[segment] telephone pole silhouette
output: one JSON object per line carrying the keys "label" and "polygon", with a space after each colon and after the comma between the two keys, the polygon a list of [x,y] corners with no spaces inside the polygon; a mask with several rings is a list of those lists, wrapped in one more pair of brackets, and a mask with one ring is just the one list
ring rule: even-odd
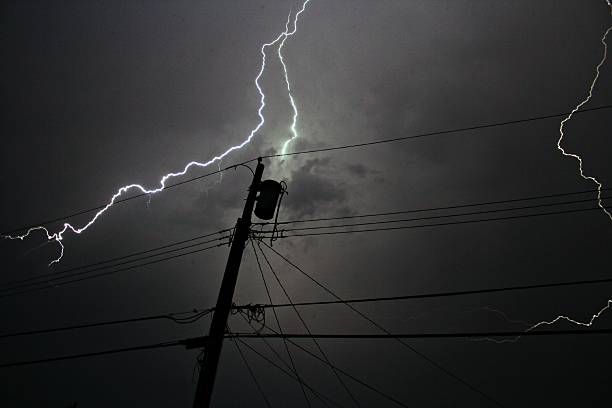
{"label": "telephone pole silhouette", "polygon": [[205,345],[201,372],[199,377],[193,405],[194,408],[208,408],[210,404],[218,365],[229,314],[232,306],[232,301],[242,257],[250,232],[252,214],[257,200],[256,214],[261,219],[271,219],[275,210],[278,197],[282,189],[281,184],[272,180],[261,181],[264,166],[259,158],[248,193],[242,216],[237,221],[233,238],[212,321],[210,326],[208,338]]}

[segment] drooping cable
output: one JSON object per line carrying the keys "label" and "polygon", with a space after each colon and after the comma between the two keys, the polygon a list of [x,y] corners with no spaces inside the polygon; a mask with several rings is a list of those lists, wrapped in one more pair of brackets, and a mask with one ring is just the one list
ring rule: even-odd
{"label": "drooping cable", "polygon": [[[309,400],[305,390],[304,385],[299,374],[295,363],[288,346],[286,341],[284,341],[285,348],[293,369],[293,371],[299,380],[300,387],[308,406],[311,407],[311,404]],[[273,303],[272,299],[260,262],[252,239],[250,239],[251,244],[262,280],[270,303]],[[272,310],[280,332],[282,333],[282,327],[279,319],[277,314],[275,310]]]}
{"label": "drooping cable", "polygon": [[[254,353],[267,362],[278,369],[286,375],[298,382],[302,381],[296,377],[294,373],[289,370],[283,368],[270,359],[243,340],[241,338],[237,338],[237,340]],[[318,391],[314,389],[306,383],[303,383],[304,386],[322,401],[326,401],[337,407],[343,408],[341,407],[343,406]]]}
{"label": "drooping cable", "polygon": [[[302,324],[308,333],[311,333],[311,331],[298,310],[293,303],[291,298],[271,264],[261,246],[259,242],[257,244],[261,254],[282,290]],[[327,355],[317,340],[318,339],[312,338],[314,343],[322,356],[328,364],[334,375],[340,383],[355,405],[355,406],[360,407],[359,403],[351,391],[342,379],[332,364]]]}
{"label": "drooping cable", "polygon": [[[429,363],[449,376],[460,382],[473,391],[479,394],[491,402],[500,407],[504,406],[495,399],[456,374],[446,368],[412,346],[398,338],[395,338],[401,345],[414,353]],[[344,300],[307,273],[301,268],[273,248],[262,241],[262,243],[278,256],[294,268],[312,281],[328,293],[341,302]],[[348,307],[371,324],[388,335],[393,335],[387,329],[348,303],[343,303]]]}
{"label": "drooping cable", "polygon": [[138,268],[155,264],[193,254],[199,253],[226,245],[225,243],[220,243],[222,244],[213,245],[195,250],[155,260],[118,269],[73,279],[56,283],[52,286],[46,285],[18,291],[0,294],[0,299],[18,295],[25,294],[57,287],[101,277],[119,273]]}
{"label": "drooping cable", "polygon": [[[232,341],[236,347],[239,354],[258,390],[264,401],[269,408],[273,407],[272,406],[267,396],[258,380],[253,371],[241,349],[238,341],[239,340],[232,336]],[[228,324],[227,328],[227,332],[232,335],[232,333]]]}
{"label": "drooping cable", "polygon": [[[381,396],[390,401],[400,406],[405,407],[410,407],[398,399],[379,389],[369,384],[340,368],[334,365],[333,368],[349,378]],[[319,356],[313,353],[296,342],[292,341],[289,337],[282,335],[290,344],[301,350],[307,354],[323,363],[331,366],[330,362],[326,361]],[[279,332],[275,331],[272,327],[266,325],[266,328],[275,334],[281,336]],[[265,341],[268,337],[264,336],[258,337]],[[240,335],[238,335],[238,339],[245,338]]]}

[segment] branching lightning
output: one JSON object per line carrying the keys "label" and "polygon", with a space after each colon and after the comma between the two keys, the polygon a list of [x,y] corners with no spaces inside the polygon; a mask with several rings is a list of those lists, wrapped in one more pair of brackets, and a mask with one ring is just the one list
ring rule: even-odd
{"label": "branching lightning", "polygon": [[[600,70],[607,58],[607,44],[606,40],[609,33],[612,29],[612,25],[607,28],[601,39],[601,43],[603,44],[603,54],[602,58],[596,67],[596,72],[589,88],[588,95],[571,111],[569,115],[560,122],[559,133],[561,133],[557,142],[557,147],[564,156],[573,158],[577,160],[579,165],[579,173],[582,178],[588,181],[592,181],[597,187],[597,191],[598,205],[612,222],[612,214],[603,206],[601,195],[602,187],[602,183],[598,181],[595,177],[586,175],[583,170],[583,159],[577,154],[573,153],[569,153],[563,148],[561,144],[564,137],[564,126],[580,108],[590,101],[595,86],[600,76]],[[610,7],[610,13],[612,16],[612,4],[610,0],[606,0],[607,5]]]}
{"label": "branching lightning", "polygon": [[[598,205],[612,222],[612,215],[605,207],[602,202],[601,194],[603,186],[595,177],[586,175],[583,170],[583,159],[577,154],[573,153],[569,153],[562,147],[562,143],[564,136],[564,128],[566,123],[570,121],[574,114],[592,98],[593,92],[599,78],[601,69],[607,58],[607,36],[612,30],[611,24],[604,32],[600,40],[603,46],[603,55],[596,67],[594,77],[589,87],[588,94],[560,123],[559,132],[560,136],[557,142],[557,147],[564,156],[573,158],[577,160],[579,165],[579,173],[582,178],[588,181],[592,181],[597,187],[597,193]],[[598,318],[612,306],[612,299],[608,299],[605,305],[587,321],[580,321],[564,315],[559,315],[551,320],[546,320],[538,322],[528,327],[524,332],[529,332],[534,330],[543,326],[551,326],[563,321],[577,326],[586,327],[591,327]],[[494,338],[470,339],[474,341],[492,341],[498,343],[505,343],[518,341],[522,337],[518,336],[513,338],[499,340]],[[612,17],[612,4],[611,0],[605,0],[610,10],[610,14]]]}
{"label": "branching lightning", "polygon": [[[577,326],[586,327],[591,327],[595,322],[599,318],[612,306],[612,299],[608,299],[605,306],[600,309],[597,313],[593,314],[589,320],[585,321],[580,321],[564,315],[560,315],[549,321],[541,321],[534,324],[525,329],[524,332],[529,332],[534,330],[543,326],[551,326],[563,321]],[[501,344],[504,343],[514,343],[520,340],[521,336],[506,339],[484,338],[479,338],[469,339],[472,341],[490,341]]]}
{"label": "branching lightning", "polygon": [[291,142],[298,137],[296,127],[298,115],[298,111],[292,93],[288,75],[288,71],[282,54],[282,50],[286,40],[289,36],[294,34],[297,29],[297,23],[299,15],[303,12],[307,4],[311,0],[307,0],[303,5],[300,11],[296,13],[293,25],[293,30],[289,33],[289,24],[291,13],[289,14],[285,31],[287,34],[281,42],[278,48],[278,56],[282,66],[289,99],[291,105],[293,110],[293,114],[292,123],[290,127],[291,133],[291,137],[282,145],[281,154],[286,154],[287,148],[290,142]]}
{"label": "branching lightning", "polygon": [[248,145],[265,123],[263,112],[266,105],[265,100],[265,95],[259,83],[260,79],[266,69],[266,48],[279,44],[278,53],[283,69],[291,104],[293,109],[292,138],[285,143],[283,150],[289,141],[296,137],[295,126],[297,119],[297,110],[291,92],[287,70],[281,51],[287,38],[294,35],[297,30],[297,24],[299,17],[311,0],[305,0],[300,10],[294,15],[293,28],[289,29],[290,14],[284,29],[272,42],[264,43],[261,47],[261,65],[254,82],[260,97],[260,103],[257,112],[259,119],[257,124],[240,144],[230,147],[222,153],[204,162],[192,161],[186,164],[182,170],[164,175],[161,179],[157,188],[149,189],[139,184],[131,184],[119,188],[107,204],[100,210],[86,223],[82,227],[77,227],[65,222],[60,230],[52,233],[49,229],[43,226],[32,227],[22,235],[7,235],[3,238],[14,240],[23,240],[35,232],[41,231],[45,234],[48,241],[56,241],[60,247],[60,253],[58,257],[50,262],[49,266],[59,262],[63,258],[65,248],[63,242],[65,235],[69,231],[78,235],[84,232],[115,204],[116,200],[130,191],[135,190],[151,195],[156,194],[164,190],[169,179],[182,176],[194,167],[205,168],[216,162],[220,161],[231,153]]}

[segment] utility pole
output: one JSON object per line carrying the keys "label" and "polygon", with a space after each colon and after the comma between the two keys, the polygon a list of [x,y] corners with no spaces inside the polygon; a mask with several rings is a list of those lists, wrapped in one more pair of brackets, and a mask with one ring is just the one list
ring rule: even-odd
{"label": "utility pole", "polygon": [[237,221],[234,235],[219,293],[204,352],[203,364],[197,386],[193,408],[209,408],[211,399],[218,365],[229,314],[232,306],[232,301],[242,257],[245,246],[248,239],[251,223],[251,219],[264,168],[260,157],[258,162],[248,194],[242,216]]}

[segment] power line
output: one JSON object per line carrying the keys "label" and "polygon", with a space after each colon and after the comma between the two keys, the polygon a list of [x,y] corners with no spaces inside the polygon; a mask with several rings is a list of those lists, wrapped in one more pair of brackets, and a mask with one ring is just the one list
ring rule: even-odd
{"label": "power line", "polygon": [[[190,242],[226,232],[232,229],[224,229],[215,232],[197,236],[184,240],[137,252],[59,271],[42,274],[19,280],[11,281],[0,284],[0,290],[9,289],[18,288],[20,284],[37,280],[45,280],[51,277],[55,278],[66,273],[109,263],[160,250],[181,244]],[[561,193],[549,195],[528,197],[513,199],[441,207],[414,209],[389,212],[362,214],[358,214],[350,216],[297,220],[280,222],[277,224],[304,223],[331,220],[358,218],[403,214],[417,212],[432,211],[513,202],[585,193],[597,190],[588,190],[579,192]],[[489,213],[563,205],[594,201],[597,198],[549,203],[499,209],[493,209],[467,213],[451,214],[405,219],[381,221],[333,226],[304,227],[296,229],[285,229],[284,232],[291,231],[334,228],[349,226],[363,226],[367,225],[413,221],[452,217],[484,214]],[[184,247],[183,249],[212,242],[215,240]],[[151,256],[156,256],[172,252],[168,251]],[[259,223],[263,226],[268,223]],[[125,263],[136,261],[132,260]],[[182,249],[178,247],[177,251]]]}
{"label": "power line", "polygon": [[[321,355],[325,360],[327,362],[333,373],[353,402],[358,408],[360,405],[355,397],[348,387],[339,375],[321,346],[317,340],[313,337],[313,342],[314,342]],[[268,259],[265,253],[261,248],[260,244],[258,242],[258,247],[271,272],[272,272],[277,282],[278,283],[290,304],[294,305],[291,298]],[[293,309],[302,324],[308,333],[311,333],[310,329],[302,317],[298,309],[293,305]]]}
{"label": "power line", "polygon": [[[581,280],[547,283],[511,286],[490,288],[469,290],[426,293],[380,297],[355,298],[342,300],[298,302],[290,303],[246,305],[238,305],[233,307],[234,310],[241,310],[255,306],[263,308],[280,308],[298,306],[307,306],[330,305],[350,303],[363,303],[410,300],[449,297],[502,292],[572,286],[588,285],[606,283],[612,283],[612,278],[603,278],[601,279]],[[84,324],[28,331],[0,334],[0,339],[3,338],[41,334],[101,326],[161,319],[168,319],[179,323],[183,322],[178,320],[188,319],[192,317],[182,318],[177,318],[176,316],[188,314],[198,315],[203,312],[210,313],[215,308],[209,308],[205,309],[193,309],[192,311],[178,312],[127,319],[122,319],[107,321],[86,323]]]}
{"label": "power line", "polygon": [[[409,140],[427,137],[468,131],[503,126],[528,122],[567,116],[570,112],[556,114],[546,115],[508,121],[477,125],[467,127],[450,129],[446,130],[423,133],[415,135],[386,139],[372,141],[333,147],[307,150],[290,153],[280,154],[275,154],[262,156],[262,158],[270,158],[281,157],[305,154],[362,147]],[[597,107],[584,109],[574,112],[574,114],[603,109],[607,109],[612,107],[612,105],[604,105]]]}
{"label": "power line", "polygon": [[[278,230],[281,234],[277,238],[303,237],[308,236],[317,236],[330,235],[385,231],[411,229],[457,225],[496,221],[528,218],[544,216],[557,215],[573,213],[579,213],[588,211],[601,210],[600,206],[595,208],[577,209],[542,213],[488,218],[473,220],[457,221],[440,223],[417,225],[390,227],[361,229],[357,230],[337,231],[327,231],[315,233],[306,233],[283,235],[282,232],[287,231],[297,231],[301,230],[300,228],[284,230]],[[273,231],[263,231],[263,233],[270,233]],[[253,231],[257,234],[261,234],[261,232]]]}
{"label": "power line", "polygon": [[533,336],[586,335],[593,335],[612,334],[612,328],[604,329],[575,329],[559,330],[537,331],[509,331],[487,332],[465,332],[443,333],[411,333],[407,334],[403,333],[379,334],[314,334],[300,333],[290,334],[286,333],[281,335],[276,333],[271,334],[251,333],[235,333],[231,335],[240,338],[294,339],[309,339],[313,337],[320,339],[415,339],[460,338],[471,338]]}
{"label": "power line", "polygon": [[[284,369],[280,366],[264,355],[258,351],[250,345],[242,340],[241,338],[236,339],[240,342],[254,353],[267,362],[278,369],[286,375],[292,379],[296,381],[301,381],[293,374],[289,371]],[[320,398],[324,398],[329,402],[338,407],[342,407],[342,406],[323,394],[315,390],[310,386],[304,382],[304,386],[309,389],[312,393]]]}
{"label": "power line", "polygon": [[[293,334],[272,334],[240,333],[226,334],[224,338],[233,338],[286,339],[315,338],[324,339],[412,339],[459,338],[505,337],[528,336],[584,335],[593,335],[612,334],[612,329],[591,329],[587,330],[572,329],[568,330],[528,331],[473,332],[449,333],[373,334]],[[180,346],[184,346],[188,349],[195,348],[206,342],[207,336],[143,345],[92,352],[74,354],[30,360],[19,361],[0,364],[0,368],[5,368],[76,359],[128,352]],[[337,369],[347,375],[342,370]]]}
{"label": "power line", "polygon": [[[349,219],[373,217],[399,215],[411,213],[437,211],[470,207],[509,203],[534,200],[589,193],[596,193],[600,190],[594,189],[571,192],[532,196],[510,199],[484,202],[459,204],[446,206],[401,210],[373,213],[360,214],[332,217],[327,217],[281,221],[275,223],[281,225],[299,223],[305,223],[327,221]],[[598,201],[598,198],[590,198],[588,199],[540,204],[527,207],[511,207],[507,209],[501,209],[497,211],[502,211],[514,209],[531,208],[542,207],[593,201]],[[270,225],[270,222],[261,222],[252,224],[256,225]],[[607,191],[612,189],[612,188],[602,188],[601,191]],[[609,197],[603,197],[601,200],[611,198]]]}
{"label": "power line", "polygon": [[27,289],[21,291],[5,293],[0,295],[0,299],[17,295],[24,294],[56,287],[87,280],[110,275],[142,267],[151,265],[189,255],[202,252],[225,245],[225,243],[210,246],[184,253],[171,256],[148,262],[130,266],[116,270],[109,271],[93,275],[83,277],[54,284],[54,286],[44,286]]}
{"label": "power line", "polygon": [[[291,364],[292,370],[298,380],[300,387],[308,406],[311,406],[310,402],[304,388],[304,384],[300,375],[298,371],[294,360],[292,356],[286,341],[283,341],[285,348]],[[258,256],[252,239],[251,244],[258,268],[270,303],[272,303],[271,295]],[[281,324],[277,314],[275,310],[272,310],[280,332],[283,332]]]}
{"label": "power line", "polygon": [[75,359],[83,358],[128,352],[164,348],[184,345],[184,340],[179,340],[177,341],[172,341],[152,344],[106,350],[102,351],[67,355],[55,357],[46,358],[5,363],[0,364],[0,368],[5,368],[29,365],[52,362]]}
{"label": "power line", "polygon": [[[88,213],[101,210],[107,206],[107,204],[103,204],[98,206],[77,211],[70,214],[28,225],[12,229],[12,230],[0,233],[0,235],[8,235],[35,227],[49,224],[56,222],[65,220]],[[252,159],[246,161],[228,166],[222,169],[181,181],[173,184],[169,184],[165,186],[164,191],[188,183],[212,176],[230,170],[257,160],[258,159]],[[149,193],[141,193],[125,198],[116,200],[113,205],[119,204],[138,198],[149,195]]]}
{"label": "power line", "polygon": [[[408,407],[408,405],[404,403],[384,392],[376,388],[354,376],[329,362],[329,361],[323,359],[297,343],[292,341],[288,338],[283,339],[286,340],[297,348],[298,348],[312,357],[340,372],[350,378],[354,381],[371,390],[382,396],[387,399],[403,407]],[[264,324],[264,327],[276,334],[280,334],[270,327]],[[267,341],[263,337],[262,340]]]}
{"label": "power line", "polygon": [[[284,232],[326,229],[348,227],[375,225],[379,225],[393,223],[408,222],[455,217],[461,217],[510,211],[548,207],[596,201],[599,199],[593,198],[591,199],[576,200],[554,203],[538,204],[534,205],[496,209],[484,210],[462,213],[448,214],[402,219],[384,220],[367,222],[353,223],[347,224],[327,225],[310,227],[288,228],[290,229],[279,230]],[[601,199],[606,199],[610,197],[604,197]],[[306,221],[297,221],[301,223]],[[270,231],[262,231],[265,232],[272,232]]]}
{"label": "power line", "polygon": [[[511,291],[537,289],[570,286],[587,285],[605,283],[612,283],[612,278],[604,278],[598,279],[560,282],[539,284],[523,285],[470,290],[429,293],[381,297],[357,298],[338,301],[324,301],[296,302],[292,304],[295,306],[305,306],[326,305],[351,303],[361,303],[408,300],[448,297]],[[291,307],[291,304],[261,304],[256,306],[263,308],[278,308]],[[244,306],[235,306],[236,310],[253,306],[251,305],[246,305]]]}
{"label": "power line", "polygon": [[[354,148],[394,142],[404,141],[432,136],[468,131],[528,122],[566,116],[569,112],[557,114],[538,116],[522,119],[484,124],[461,128],[443,130],[402,137],[377,140],[367,142],[301,151],[283,154],[279,154],[260,156],[263,158],[269,158],[300,155]],[[35,227],[69,219],[84,214],[103,209],[108,204],[104,204],[98,206],[77,211],[70,214],[20,227],[1,233],[1,235],[8,235]],[[172,184],[167,185],[164,190],[167,190],[188,183],[218,174],[258,160],[254,158],[243,162],[231,165],[222,169],[188,179]],[[612,105],[602,105],[602,106],[584,109],[574,112],[575,114],[611,108]],[[114,205],[149,195],[146,193],[139,194],[115,201]]]}
{"label": "power line", "polygon": [[[93,266],[112,262],[117,259],[125,259],[136,255],[134,254],[119,257],[112,260],[108,260],[56,272],[52,272],[25,279],[8,284],[0,285],[0,291],[7,291],[44,284],[51,284],[52,282],[61,281],[68,278],[90,274],[94,272],[111,269],[116,267],[154,258],[163,255],[165,255],[211,243],[231,238],[227,235],[202,242],[181,247],[146,256],[96,268],[87,270],[89,268]],[[144,252],[150,252],[154,250],[141,251]],[[72,271],[78,271],[72,273]]]}
{"label": "power line", "polygon": [[[187,324],[194,323],[203,317],[211,313],[215,308],[209,308],[201,310],[194,309],[188,312],[179,312],[166,314],[145,316],[126,319],[111,320],[98,322],[93,322],[74,325],[51,328],[25,331],[2,334],[0,334],[0,339],[33,335],[53,333],[53,332],[68,331],[80,329],[106,326],[113,325],[141,322],[159,320],[169,320],[175,323],[182,324]],[[185,317],[178,317],[182,315],[189,315]]]}
{"label": "power line", "polygon": [[[317,392],[298,376],[296,372],[292,368],[280,355],[276,350],[266,339],[262,339],[263,342],[284,365],[292,374],[291,378],[298,382],[303,381],[304,386],[312,392],[314,396],[318,398],[324,405],[329,406],[326,401],[330,402],[334,405],[339,406],[335,401],[331,400],[324,395]],[[239,314],[247,324],[253,331],[257,331],[251,322],[251,319],[246,317],[244,312],[241,310]],[[281,368],[270,360],[253,349],[246,343],[245,343],[240,339],[236,339],[248,347],[267,361],[278,368]],[[282,343],[291,342],[291,340],[286,340]],[[286,371],[281,369],[283,372],[287,373]]]}
{"label": "power line", "polygon": [[[0,284],[0,291],[5,287],[40,279],[46,279],[49,277],[53,277],[71,272],[105,264],[149,253],[164,249],[205,238],[226,232],[232,231],[229,229],[224,229],[215,232],[197,236],[188,239],[167,244],[160,246],[123,255],[107,259],[84,265],[69,268],[64,270],[35,275],[24,279],[9,281]],[[213,242],[215,241],[207,241],[207,242],[196,244],[197,245]]]}
{"label": "power line", "polygon": [[[477,388],[466,380],[460,377],[425,354],[400,339],[396,337],[395,339],[404,347],[431,364],[432,365],[457,381],[463,384],[470,389],[488,400],[498,406],[503,407],[503,405],[495,399],[483,391]],[[295,269],[308,278],[339,301],[344,301],[337,294],[314,278],[297,265],[269,245],[262,241],[262,243],[278,256]],[[387,329],[365,314],[360,311],[350,304],[344,302],[344,304],[364,319],[387,335],[392,335]]]}
{"label": "power line", "polygon": [[[554,205],[561,205],[591,201],[589,199],[547,204],[542,204],[502,209],[496,209],[465,213],[441,215],[395,220],[387,220],[359,223],[341,224],[337,225],[293,228],[280,230],[282,237],[326,235],[392,230],[420,228],[452,225],[533,217],[537,216],[554,215],[595,210],[599,210],[599,207],[584,209],[575,209],[544,213],[518,215],[475,220],[457,221],[442,223],[380,228],[373,228],[345,231],[327,231],[320,233],[305,233],[284,235],[287,232],[291,232],[361,226],[376,225],[452,217],[464,216],[515,210],[536,208]],[[11,291],[22,288],[59,281],[72,277],[84,275],[103,270],[148,259],[221,240],[229,237],[225,236],[143,257],[134,259],[111,265],[103,266],[89,270],[68,274],[68,272],[86,269],[96,265],[101,265],[132,257],[138,254],[147,253],[224,232],[229,231],[226,229],[175,243],[106,260],[61,271],[44,274],[17,281],[8,282],[0,286],[0,290]],[[261,231],[257,234],[271,233],[269,231]]]}
{"label": "power line", "polygon": [[[263,399],[267,407],[272,408],[271,404],[267,396],[256,377],[253,370],[249,364],[248,361],[242,351],[238,342],[238,339],[232,337],[232,340],[242,360],[258,390]],[[231,332],[228,325],[228,333],[232,334]]]}

